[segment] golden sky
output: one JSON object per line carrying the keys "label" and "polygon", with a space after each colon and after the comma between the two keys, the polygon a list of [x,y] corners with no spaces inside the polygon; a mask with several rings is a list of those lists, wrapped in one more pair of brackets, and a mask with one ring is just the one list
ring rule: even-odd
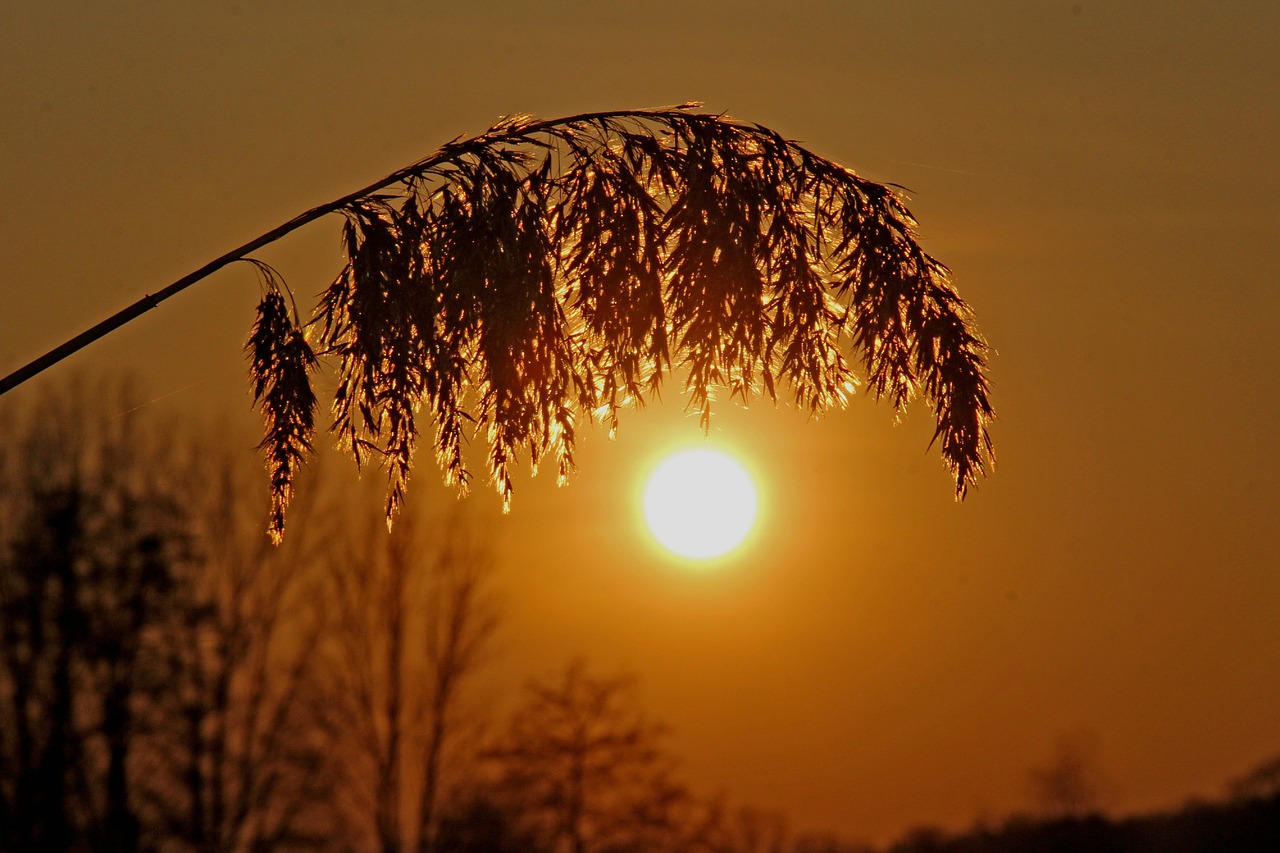
{"label": "golden sky", "polygon": [[[715,572],[689,573],[652,549],[639,526],[640,476],[664,451],[703,440],[671,388],[664,405],[625,417],[616,442],[596,431],[580,446],[581,474],[564,490],[547,478],[518,481],[513,514],[497,521],[509,589],[503,665],[513,673],[548,674],[580,652],[600,668],[637,672],[650,711],[670,722],[690,781],[791,815],[795,823],[882,840],[917,822],[957,827],[1026,806],[1027,768],[1047,760],[1061,734],[1092,732],[1116,810],[1177,805],[1280,751],[1280,559],[1275,537],[1280,475],[1280,288],[1272,255],[1280,223],[1280,4],[1257,2],[596,2],[80,2],[23,0],[0,5],[0,370],[9,371],[108,314],[311,206],[340,196],[510,112],[550,115],[691,101],[771,126],[871,178],[909,186],[927,250],[948,264],[992,346],[998,471],[960,505],[929,442],[930,414],[918,407],[896,428],[888,409],[860,396],[849,411],[814,422],[793,410],[723,408],[710,440],[734,449],[759,478],[763,501],[757,539]],[[160,413],[214,414],[251,425],[242,349],[259,288],[248,268],[225,271],[55,369],[131,369],[146,378]],[[335,224],[319,225],[263,252],[301,295],[317,294],[340,266]],[[497,498],[482,489],[474,499],[496,514]],[[35,395],[50,373],[13,394]]]}

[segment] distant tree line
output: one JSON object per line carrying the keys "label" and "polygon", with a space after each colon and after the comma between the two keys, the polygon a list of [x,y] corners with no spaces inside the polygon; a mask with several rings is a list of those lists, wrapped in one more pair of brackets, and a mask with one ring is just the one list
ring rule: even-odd
{"label": "distant tree line", "polygon": [[930,829],[916,830],[888,848],[888,853],[1273,853],[1280,848],[1280,792],[1269,796],[1226,800],[1212,803],[1194,802],[1175,812],[1113,819],[1099,814],[1037,819],[1014,817],[998,828],[980,828],[952,836]]}
{"label": "distant tree line", "polygon": [[7,410],[0,424],[0,850],[195,853],[304,850],[361,853],[667,853],[825,853],[848,848],[792,842],[780,817],[697,796],[681,782],[662,727],[642,713],[629,679],[597,676],[576,661],[558,677],[526,684],[505,724],[466,696],[466,684],[490,660],[498,616],[492,593],[493,558],[484,538],[461,514],[425,520],[406,511],[390,534],[380,514],[360,515],[315,488],[293,511],[306,519],[279,548],[269,542],[250,455],[231,451],[183,426],[147,423],[133,396],[98,383]]}
{"label": "distant tree line", "polygon": [[[0,851],[103,853],[248,853],[256,851],[407,853],[872,853],[872,848],[831,837],[792,833],[782,816],[695,794],[682,782],[663,727],[642,712],[630,679],[597,675],[579,660],[556,677],[528,683],[502,718],[477,704],[466,687],[490,659],[499,617],[492,590],[493,558],[485,539],[462,515],[429,518],[406,512],[390,534],[380,514],[352,514],[345,503],[313,489],[292,509],[302,522],[280,548],[269,543],[254,465],[185,427],[147,425],[129,395],[100,388],[52,396],[0,418]],[[1280,851],[1280,759],[1234,782],[1230,799],[1165,815],[1113,820],[1091,813],[1098,786],[1085,749],[1065,741],[1056,760],[1031,774],[1042,816],[952,836],[920,829],[886,849],[891,853],[1022,853],[1026,851],[1146,851]]]}

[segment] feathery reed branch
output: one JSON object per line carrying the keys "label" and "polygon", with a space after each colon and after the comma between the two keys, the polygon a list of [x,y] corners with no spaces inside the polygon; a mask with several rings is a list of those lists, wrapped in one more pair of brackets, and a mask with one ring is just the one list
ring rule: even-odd
{"label": "feathery reed branch", "polygon": [[484,430],[490,476],[506,504],[512,493],[512,469],[523,454],[534,468],[549,456],[562,480],[572,470],[575,429],[584,416],[616,429],[618,409],[643,403],[673,370],[681,370],[685,391],[706,428],[717,388],[745,400],[760,393],[776,402],[783,386],[811,413],[844,405],[858,380],[842,346],[860,364],[870,392],[899,411],[918,395],[935,411],[935,438],[961,499],[992,462],[985,345],[943,265],[918,246],[914,221],[898,194],[765,128],[684,106],[592,113],[548,120],[509,116],[481,135],[448,143],[429,156],[347,196],[312,209],[130,307],[2,381],[0,393],[218,269],[328,213],[342,214],[346,266],[324,292],[308,324],[315,353],[271,277],[249,344],[254,395],[264,414],[274,502],[271,532],[278,537],[296,468],[309,452],[315,402],[308,375],[320,357],[337,362],[333,429],[359,464],[375,456],[389,468],[388,521],[402,503],[425,410],[434,426],[433,447],[447,481],[465,489],[470,478],[462,450],[469,435]]}
{"label": "feathery reed branch", "polygon": [[271,516],[267,532],[278,545],[283,536],[285,512],[292,495],[297,470],[313,450],[312,441],[317,401],[308,375],[316,366],[317,360],[300,327],[286,305],[281,281],[275,271],[264,263],[254,261],[264,280],[265,293],[257,309],[257,316],[246,347],[250,357],[250,378],[255,404],[261,408],[266,424],[264,440],[259,446],[264,451],[271,476]]}

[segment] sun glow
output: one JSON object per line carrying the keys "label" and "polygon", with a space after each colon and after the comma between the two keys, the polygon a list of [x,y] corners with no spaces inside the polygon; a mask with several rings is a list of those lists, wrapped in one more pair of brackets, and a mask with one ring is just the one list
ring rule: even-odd
{"label": "sun glow", "polygon": [[699,449],[680,452],[665,459],[650,475],[643,497],[644,516],[652,534],[664,547],[681,556],[694,559],[707,559],[728,553],[742,542],[750,531],[757,513],[756,490],[749,476],[738,462],[721,452]]}

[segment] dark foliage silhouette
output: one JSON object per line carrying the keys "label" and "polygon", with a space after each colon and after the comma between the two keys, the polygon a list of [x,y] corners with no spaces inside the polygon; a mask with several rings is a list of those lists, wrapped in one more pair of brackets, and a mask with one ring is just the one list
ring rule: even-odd
{"label": "dark foliage silhouette", "polygon": [[[562,479],[573,469],[576,429],[594,419],[616,429],[619,410],[654,397],[666,376],[676,371],[705,428],[716,393],[775,400],[788,387],[798,406],[814,413],[845,404],[857,380],[845,352],[859,361],[870,392],[899,410],[921,395],[936,414],[935,437],[961,499],[992,461],[985,346],[943,265],[919,247],[909,212],[895,188],[872,182],[762,126],[686,106],[593,113],[548,120],[511,116],[477,137],[460,139],[356,192],[312,209],[131,306],[0,382],[0,393],[235,260],[250,260],[263,275],[265,292],[248,344],[254,397],[266,420],[265,448],[273,498],[270,530],[278,539],[298,466],[311,450],[317,406],[310,373],[324,360],[337,368],[332,429],[359,464],[375,456],[388,469],[387,519],[402,503],[424,417],[435,423],[431,445],[447,481],[465,489],[470,478],[462,448],[472,434],[483,433],[489,474],[506,504],[512,496],[512,469],[523,454],[533,469],[549,456]],[[249,253],[331,212],[342,215],[346,264],[307,319],[290,309],[281,277]]]}
{"label": "dark foliage silhouette", "polygon": [[437,841],[439,849],[451,853],[551,853],[550,849],[543,846],[532,830],[520,827],[515,811],[494,802],[482,795],[473,795],[459,803],[441,818]]}
{"label": "dark foliage silhouette", "polygon": [[1259,764],[1243,775],[1229,782],[1228,791],[1232,798],[1239,801],[1246,801],[1256,799],[1266,799],[1280,797],[1280,755],[1276,755]]}
{"label": "dark foliage silhouette", "polygon": [[1033,820],[1023,817],[1013,818],[999,829],[978,829],[951,837],[936,831],[914,832],[888,848],[888,853],[1268,853],[1280,848],[1280,795],[1218,803],[1193,803],[1176,812],[1115,819],[1096,814]]}

